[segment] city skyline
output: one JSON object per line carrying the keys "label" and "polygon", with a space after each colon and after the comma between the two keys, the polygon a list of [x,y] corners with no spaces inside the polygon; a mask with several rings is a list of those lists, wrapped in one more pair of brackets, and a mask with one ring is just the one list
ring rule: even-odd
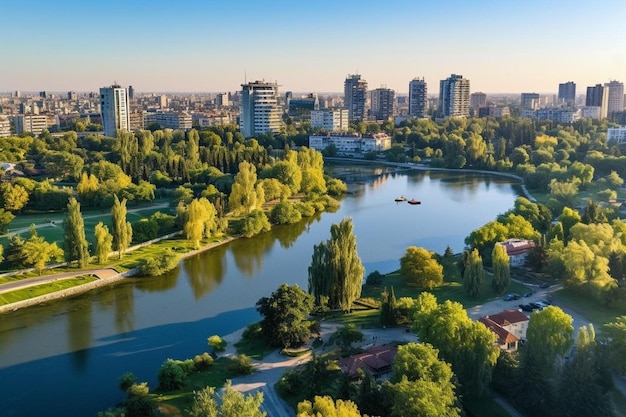
{"label": "city skyline", "polygon": [[384,85],[404,96],[412,79],[422,76],[431,89],[452,74],[459,74],[471,81],[471,92],[481,91],[489,94],[531,92],[556,94],[560,83],[574,81],[582,94],[586,87],[626,79],[626,59],[618,39],[626,4],[617,0],[607,0],[597,3],[557,0],[548,3],[532,0],[518,4],[488,0],[473,2],[449,1],[444,5],[398,0],[388,2],[358,1],[293,3],[284,0],[230,2],[183,0],[175,3],[160,1],[108,2],[105,8],[99,3],[86,3],[77,8],[70,0],[24,2],[12,0],[2,7],[6,17],[5,32],[17,34],[0,47],[5,63],[0,69],[0,91],[94,91],[115,81],[124,86],[132,85],[139,92],[205,92],[238,91],[242,83],[260,80],[279,83],[281,91],[310,92],[342,92],[346,75],[359,73],[372,90]]}

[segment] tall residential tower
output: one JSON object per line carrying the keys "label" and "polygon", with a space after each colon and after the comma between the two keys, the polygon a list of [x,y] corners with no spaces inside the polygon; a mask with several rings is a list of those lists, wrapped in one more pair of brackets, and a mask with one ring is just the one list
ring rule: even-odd
{"label": "tall residential tower", "polygon": [[256,81],[242,85],[240,104],[240,119],[239,123],[241,133],[247,138],[251,137],[257,134],[261,134],[270,132],[274,133],[279,131],[281,126],[281,110],[278,104],[278,83],[267,83],[263,81]]}
{"label": "tall residential tower", "polygon": [[110,137],[117,137],[117,131],[130,132],[129,107],[127,90],[119,85],[115,84],[113,86],[100,88],[100,100],[101,112],[104,135]]}
{"label": "tall residential tower", "polygon": [[367,90],[368,86],[367,81],[361,79],[361,75],[348,75],[344,83],[344,107],[348,110],[349,122],[365,120],[367,100]]}
{"label": "tall residential tower", "polygon": [[414,78],[409,84],[409,109],[408,113],[410,117],[422,118],[426,117],[427,103],[427,85],[423,78]]}
{"label": "tall residential tower", "polygon": [[449,78],[440,81],[439,111],[442,117],[469,117],[470,91],[470,82],[461,75],[453,74]]}

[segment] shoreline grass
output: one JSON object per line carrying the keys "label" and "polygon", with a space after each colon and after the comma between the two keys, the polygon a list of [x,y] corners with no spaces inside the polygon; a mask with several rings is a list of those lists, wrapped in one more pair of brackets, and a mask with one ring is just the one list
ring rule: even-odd
{"label": "shoreline grass", "polygon": [[90,276],[81,276],[79,277],[74,277],[37,285],[35,285],[20,289],[3,293],[0,293],[0,305],[5,305],[44,295],[45,295],[93,282],[98,280],[98,278]]}

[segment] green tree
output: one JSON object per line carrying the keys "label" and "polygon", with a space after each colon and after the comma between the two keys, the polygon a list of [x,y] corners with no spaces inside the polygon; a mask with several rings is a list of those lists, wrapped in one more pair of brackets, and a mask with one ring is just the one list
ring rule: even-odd
{"label": "green tree", "polygon": [[15,217],[11,212],[7,211],[2,208],[0,208],[0,232],[5,232],[8,230],[8,226]]}
{"label": "green tree", "polygon": [[316,395],[313,401],[304,400],[297,405],[297,417],[362,417],[356,404],[349,400],[343,400],[339,399],[335,401],[329,396],[318,396]]}
{"label": "green tree", "polygon": [[337,338],[343,349],[347,349],[351,347],[352,344],[356,342],[360,342],[364,340],[364,335],[358,327],[354,323],[350,323],[338,328],[336,334]]}
{"label": "green tree", "polygon": [[255,187],[257,179],[256,169],[253,165],[246,161],[244,161],[239,164],[239,171],[235,177],[231,192],[229,198],[229,207],[232,212],[236,214],[249,214],[260,207],[257,201],[257,191]]}
{"label": "green tree", "polygon": [[213,335],[208,338],[207,342],[209,346],[213,348],[215,352],[223,352],[227,346],[227,342],[217,335]]}
{"label": "green tree", "polygon": [[0,197],[1,201],[0,203],[3,209],[10,212],[15,212],[20,210],[29,202],[29,195],[27,191],[23,186],[6,181],[0,183]]}
{"label": "green tree", "polygon": [[186,208],[186,218],[183,229],[187,239],[193,242],[196,248],[200,248],[200,240],[210,236],[212,232],[216,230],[216,216],[217,212],[214,206],[205,198],[201,198],[199,199],[194,199]]}
{"label": "green tree", "polygon": [[406,249],[405,255],[400,260],[400,274],[406,279],[407,283],[429,290],[439,286],[443,283],[443,267],[434,256],[433,252],[427,250],[419,247],[411,246]]}
{"label": "green tree", "polygon": [[563,207],[561,214],[558,218],[559,221],[562,225],[565,244],[569,241],[570,237],[570,230],[573,226],[581,221],[581,218],[577,211],[568,207]]}
{"label": "green tree", "polygon": [[309,274],[309,293],[313,295],[317,305],[320,303],[320,297],[325,296],[329,297],[329,308],[340,308],[344,311],[350,311],[352,302],[360,296],[364,272],[365,270],[357,253],[356,237],[353,232],[352,219],[344,218],[339,225],[333,224],[331,228],[331,239],[314,246],[312,261],[308,270]]}
{"label": "green tree", "polygon": [[300,212],[292,202],[286,201],[281,201],[273,207],[270,213],[269,219],[272,224],[291,224],[296,223],[302,219],[302,216]]}
{"label": "green tree", "polygon": [[263,402],[263,392],[258,392],[255,394],[244,394],[233,389],[230,380],[227,380],[221,394],[216,393],[215,388],[210,386],[206,387],[201,390],[194,392],[192,405],[188,412],[193,417],[264,417],[268,414],[260,410],[261,405]]}
{"label": "green tree", "polygon": [[243,236],[248,238],[256,235],[264,231],[268,231],[272,228],[267,217],[263,211],[259,210],[255,210],[243,219],[241,228],[241,232]]}
{"label": "green tree", "polygon": [[95,227],[94,231],[95,237],[95,253],[97,260],[98,264],[102,264],[107,263],[108,257],[112,250],[113,237],[109,231],[107,226],[103,222],[99,222]]}
{"label": "green tree", "polygon": [[176,390],[182,388],[184,385],[184,380],[187,375],[180,362],[168,358],[162,365],[159,370],[158,373],[159,388],[165,390]]}
{"label": "green tree", "polygon": [[555,306],[549,306],[543,310],[533,313],[530,318],[527,331],[527,344],[524,357],[523,365],[527,367],[529,362],[535,365],[535,369],[542,369],[547,376],[554,367],[558,357],[563,357],[572,345],[573,339],[573,334],[572,317],[565,313],[559,308]]}
{"label": "green tree", "polygon": [[307,318],[313,307],[313,297],[302,290],[296,285],[290,286],[283,284],[269,297],[263,297],[256,304],[257,311],[264,317],[261,325],[264,336],[269,340],[271,344],[283,347],[293,347],[300,346],[308,340],[310,333]]}
{"label": "green tree", "polygon": [[428,343],[438,350],[441,359],[451,364],[452,368],[459,381],[462,394],[469,396],[477,396],[481,395],[485,386],[490,382],[492,369],[496,362],[500,350],[495,344],[495,336],[485,325],[469,318],[466,311],[460,303],[447,300],[442,304],[437,304],[436,300],[432,294],[423,293],[418,297],[417,311],[414,317],[413,329],[422,343]]}
{"label": "green tree", "polygon": [[497,295],[501,296],[506,290],[511,282],[510,271],[510,260],[505,247],[502,245],[496,244],[493,251],[492,258],[493,273],[492,288]]}
{"label": "green tree", "polygon": [[595,334],[593,326],[589,324],[589,329],[585,326],[580,328],[576,341],[576,348],[573,360],[566,362],[560,375],[559,398],[561,405],[561,414],[574,417],[595,416],[613,416],[610,399],[603,391],[601,384],[599,370],[602,366],[598,353],[598,346],[595,340]]}
{"label": "green tree", "polygon": [[607,343],[610,347],[609,352],[610,352],[611,360],[617,370],[622,373],[626,373],[626,316],[617,316],[614,322],[608,323],[603,326],[603,330],[606,336]]}
{"label": "green tree", "polygon": [[380,322],[385,326],[392,326],[396,324],[396,303],[397,303],[393,287],[391,287],[389,291],[385,288],[381,295]]}
{"label": "green tree", "polygon": [[112,235],[113,239],[112,242],[114,250],[118,251],[119,259],[121,259],[132,240],[132,227],[130,223],[126,221],[127,212],[126,205],[126,201],[125,197],[121,202],[115,194],[114,197],[114,203],[111,211],[112,219]]}
{"label": "green tree", "polygon": [[170,248],[166,248],[165,250],[146,259],[140,268],[142,275],[151,276],[155,277],[160,276],[176,268],[177,267],[181,257]]}
{"label": "green tree", "polygon": [[89,260],[88,244],[85,233],[84,221],[80,209],[80,205],[74,197],[70,197],[67,207],[67,214],[64,220],[64,249],[65,261],[70,262],[77,261],[78,267],[82,269]]}
{"label": "green tree", "polygon": [[423,380],[411,381],[404,376],[401,381],[392,385],[393,399],[391,417],[421,416],[428,417],[457,417],[461,416],[461,410],[455,406],[456,398],[452,389],[452,383],[443,386],[435,382],[427,380]]}
{"label": "green tree", "polygon": [[302,179],[302,174],[301,170],[296,163],[288,160],[284,160],[276,163],[271,169],[271,177],[279,180],[283,184],[287,185],[290,189],[292,194],[296,194],[300,191]]}
{"label": "green tree", "polygon": [[463,286],[468,295],[473,298],[479,298],[485,278],[485,271],[484,271],[482,259],[477,249],[473,249],[470,253],[463,274]]}
{"label": "green tree", "polygon": [[32,267],[36,269],[40,275],[43,269],[48,262],[63,259],[63,250],[58,247],[56,243],[49,243],[45,241],[44,237],[38,236],[34,224],[30,227],[30,238],[24,242],[21,248],[22,253],[21,255],[24,265]]}

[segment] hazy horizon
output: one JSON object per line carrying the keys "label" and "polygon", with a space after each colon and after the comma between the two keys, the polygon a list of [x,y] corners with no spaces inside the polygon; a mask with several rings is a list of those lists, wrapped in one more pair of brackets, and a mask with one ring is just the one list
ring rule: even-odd
{"label": "hazy horizon", "polygon": [[10,0],[3,7],[5,33],[16,34],[0,47],[5,63],[0,69],[0,91],[95,91],[116,81],[122,86],[132,85],[137,92],[177,92],[181,93],[238,91],[245,81],[260,80],[277,81],[281,91],[341,93],[347,74],[359,73],[371,90],[384,85],[404,95],[412,78],[424,78],[431,94],[438,92],[439,82],[454,73],[469,79],[471,92],[483,91],[488,94],[516,94],[520,92],[557,93],[559,83],[575,81],[578,94],[583,94],[587,86],[626,78],[626,61],[620,39],[626,2],[615,0],[596,2],[554,0],[548,3],[537,0],[516,3],[487,0],[429,3],[400,0],[384,2],[345,0],[340,2],[325,0],[311,2],[183,0],[176,2],[139,0],[131,2],[113,0],[105,4],[86,2],[79,7],[71,0],[25,2]]}

